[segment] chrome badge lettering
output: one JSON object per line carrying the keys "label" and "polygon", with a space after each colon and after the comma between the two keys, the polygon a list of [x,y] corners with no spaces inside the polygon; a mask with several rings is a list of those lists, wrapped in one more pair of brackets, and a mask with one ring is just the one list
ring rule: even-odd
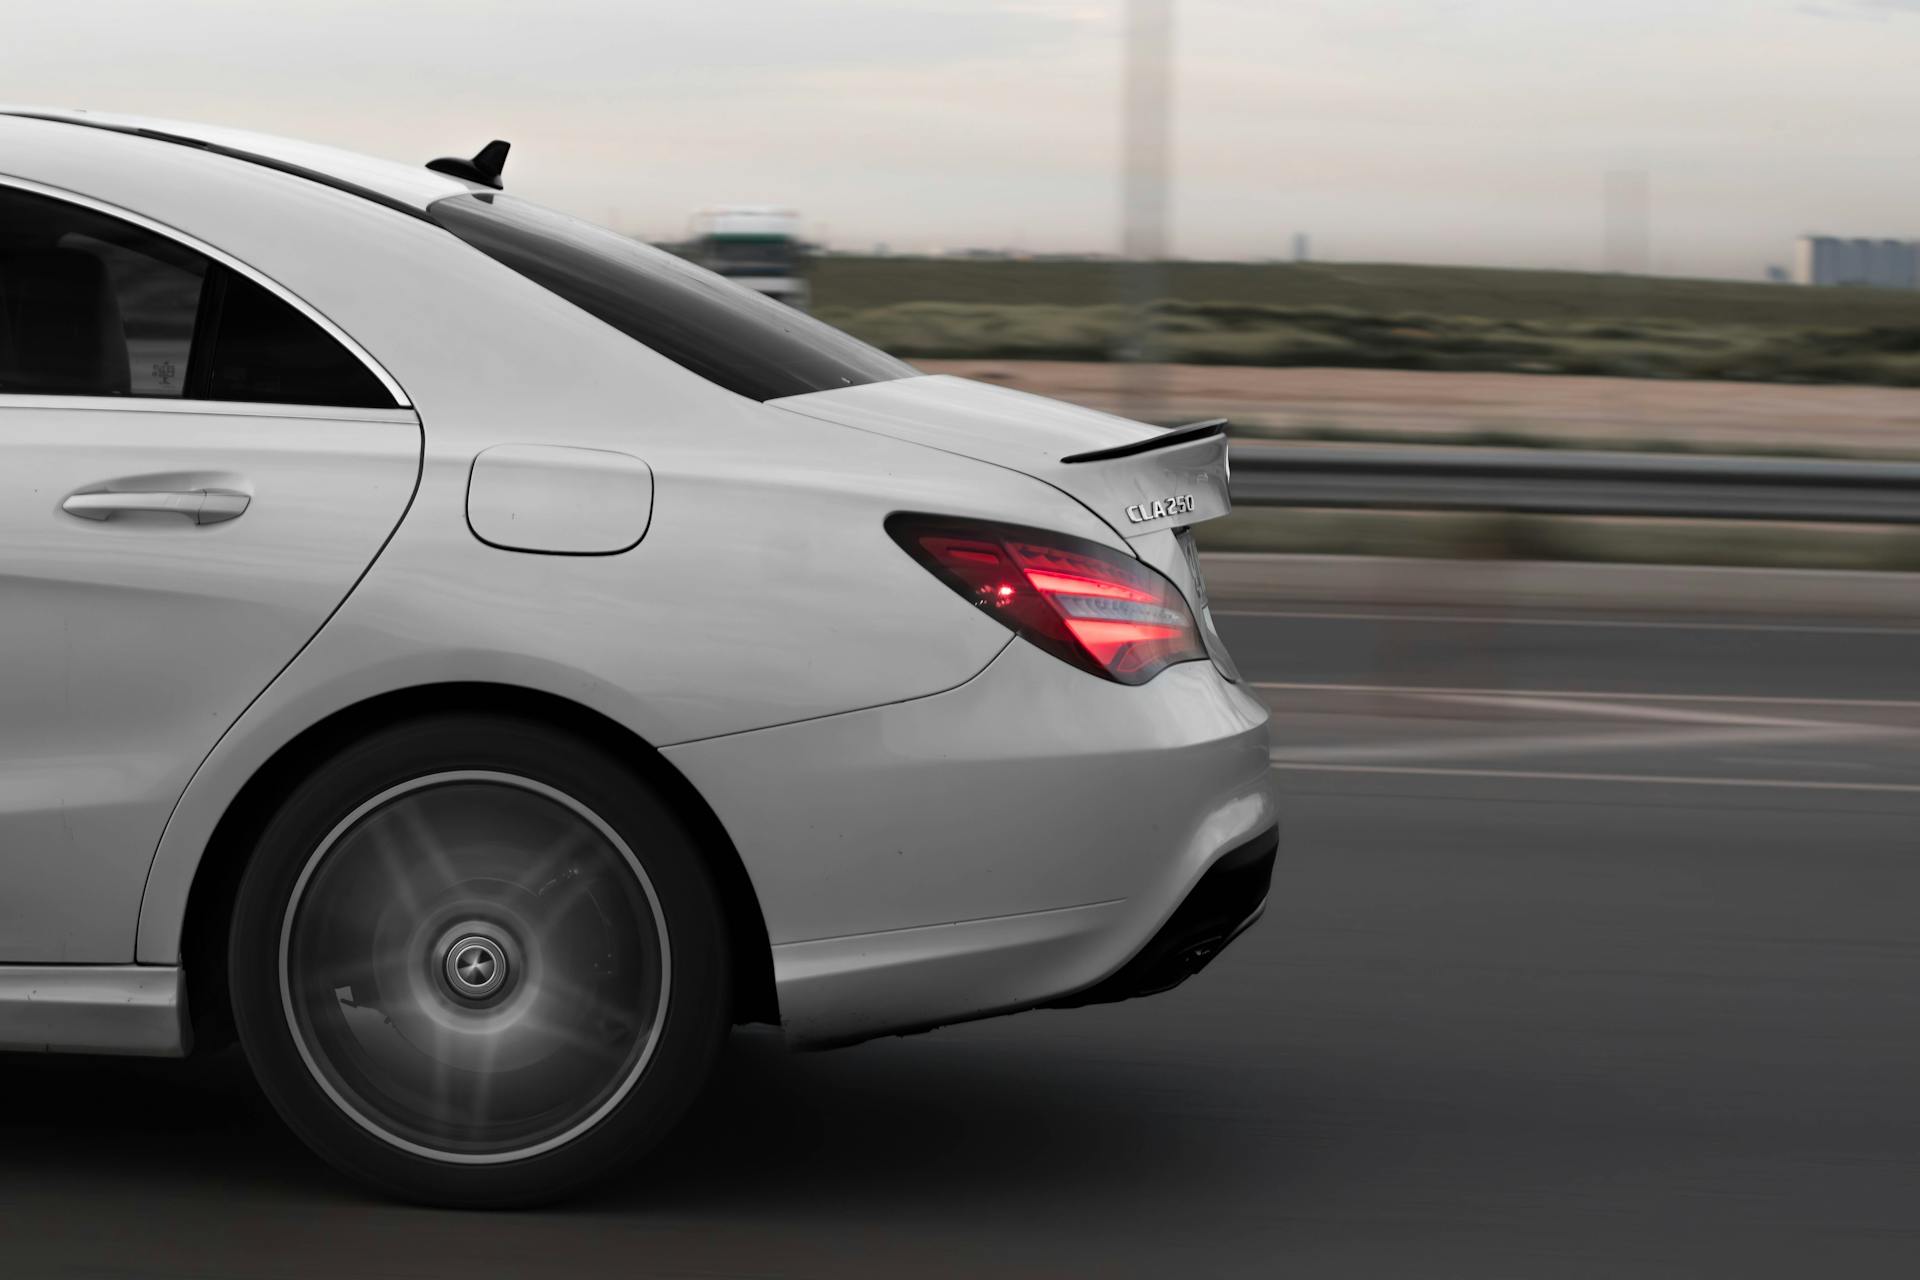
{"label": "chrome badge lettering", "polygon": [[1136,504],[1125,508],[1129,522],[1137,524],[1189,513],[1195,510],[1196,501],[1194,494],[1185,494]]}

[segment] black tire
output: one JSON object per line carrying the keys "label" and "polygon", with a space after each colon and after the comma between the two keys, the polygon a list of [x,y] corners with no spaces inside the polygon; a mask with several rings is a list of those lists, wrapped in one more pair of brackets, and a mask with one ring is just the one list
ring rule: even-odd
{"label": "black tire", "polygon": [[450,713],[392,725],[341,749],[291,792],[264,830],[238,888],[229,942],[230,989],[239,1039],[262,1087],[288,1125],[321,1156],[351,1177],[405,1200],[451,1207],[500,1208],[532,1205],[568,1195],[638,1157],[665,1134],[705,1084],[731,1020],[726,924],[710,871],[684,823],[643,776],[591,744],[534,720]]}

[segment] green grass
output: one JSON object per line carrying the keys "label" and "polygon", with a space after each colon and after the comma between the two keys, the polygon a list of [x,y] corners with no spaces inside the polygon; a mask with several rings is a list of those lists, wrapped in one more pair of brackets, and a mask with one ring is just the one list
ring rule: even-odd
{"label": "green grass", "polygon": [[[1162,268],[1167,299],[1148,308],[1144,320],[1150,358],[1200,364],[1374,368],[1920,386],[1920,293],[1465,268],[1304,264],[1258,265],[1179,263]],[[1123,357],[1140,346],[1142,310],[1116,301],[1124,282],[1117,264],[824,258],[812,265],[816,307],[822,317],[904,357],[1105,360]]]}
{"label": "green grass", "polygon": [[[1332,307],[1383,315],[1412,313],[1479,317],[1490,320],[1623,321],[1679,321],[1689,323],[1841,328],[1920,325],[1920,293],[1854,289],[1806,289],[1780,285],[1568,272],[1378,264],[1281,264],[1172,263],[1161,266],[1165,297],[1192,302],[1238,303],[1291,308]],[[860,312],[909,302],[1048,305],[1077,308],[1124,301],[1121,263],[975,261],[907,258],[827,257],[810,264],[816,307]]]}

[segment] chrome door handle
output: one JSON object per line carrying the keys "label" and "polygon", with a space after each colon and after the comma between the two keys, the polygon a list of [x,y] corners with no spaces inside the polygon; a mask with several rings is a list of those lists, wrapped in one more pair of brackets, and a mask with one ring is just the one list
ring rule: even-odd
{"label": "chrome door handle", "polygon": [[117,514],[138,513],[181,514],[200,526],[235,519],[247,510],[251,498],[246,494],[219,488],[185,491],[131,492],[87,492],[70,495],[62,504],[62,511],[84,519],[104,522]]}

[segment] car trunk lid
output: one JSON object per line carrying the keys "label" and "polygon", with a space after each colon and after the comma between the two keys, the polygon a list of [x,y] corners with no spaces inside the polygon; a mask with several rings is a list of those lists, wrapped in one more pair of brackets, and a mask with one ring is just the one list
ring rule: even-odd
{"label": "car trunk lid", "polygon": [[1073,496],[1127,539],[1188,526],[1226,514],[1230,508],[1225,423],[1209,422],[1169,430],[1007,388],[947,375],[933,375],[876,383],[777,399],[768,403],[796,413],[929,446],[1029,474]]}

